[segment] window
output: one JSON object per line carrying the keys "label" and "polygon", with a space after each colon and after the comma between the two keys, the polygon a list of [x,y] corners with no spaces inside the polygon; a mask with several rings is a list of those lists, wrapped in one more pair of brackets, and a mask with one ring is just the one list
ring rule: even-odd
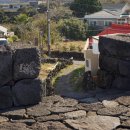
{"label": "window", "polygon": [[96,21],[92,21],[89,23],[93,26],[96,26]]}
{"label": "window", "polygon": [[109,26],[113,23],[111,21],[105,21],[105,26]]}
{"label": "window", "polygon": [[89,60],[86,60],[86,67],[89,67]]}

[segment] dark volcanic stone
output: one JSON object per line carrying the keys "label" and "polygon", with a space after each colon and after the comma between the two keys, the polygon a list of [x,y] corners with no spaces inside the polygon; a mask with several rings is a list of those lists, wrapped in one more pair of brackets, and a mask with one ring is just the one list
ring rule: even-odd
{"label": "dark volcanic stone", "polygon": [[42,83],[39,79],[35,79],[31,80],[32,79],[25,79],[27,80],[22,80],[16,83],[14,87],[12,87],[14,101],[14,105],[16,106],[31,105],[39,103],[41,100],[43,92]]}
{"label": "dark volcanic stone", "polygon": [[4,123],[0,123],[0,130],[32,130],[28,128],[27,128],[25,124],[23,123],[14,123],[6,122]]}
{"label": "dark volcanic stone", "polygon": [[97,114],[101,115],[110,116],[117,116],[122,115],[122,114],[127,112],[128,110],[128,108],[123,106],[116,106],[118,107],[110,108],[103,108],[98,110],[97,113]]}
{"label": "dark volcanic stone", "polygon": [[125,76],[130,77],[130,61],[126,61],[120,60],[119,65],[119,71],[120,75],[121,75]]}
{"label": "dark volcanic stone", "polygon": [[111,57],[102,55],[100,55],[99,60],[99,65],[100,69],[104,70],[108,72],[112,73],[116,74],[114,73],[118,74],[119,72],[118,68],[119,60],[116,58]]}
{"label": "dark volcanic stone", "polygon": [[[99,42],[99,49],[100,53],[104,55],[104,54],[107,55],[112,56],[121,57],[125,58],[130,57],[130,50],[129,52],[130,48],[130,40],[129,38],[130,36],[126,35],[121,35],[123,36],[119,35],[113,35],[115,36],[110,35],[112,36],[106,36],[100,37]],[[126,40],[127,38],[127,42]]]}
{"label": "dark volcanic stone", "polygon": [[12,95],[10,86],[3,86],[5,87],[1,87],[0,90],[0,109],[3,109],[12,107],[13,103]]}
{"label": "dark volcanic stone", "polygon": [[98,78],[98,86],[101,88],[105,88],[106,89],[107,88],[111,88],[113,80],[114,80],[114,76],[108,72],[103,70],[98,70],[97,74]]}
{"label": "dark volcanic stone", "polygon": [[16,49],[14,55],[14,79],[15,81],[28,78],[37,78],[39,74],[40,68],[40,54],[38,49],[36,48],[23,48],[19,49]]}
{"label": "dark volcanic stone", "polygon": [[130,90],[130,86],[128,85],[130,85],[130,81],[129,78],[122,77],[118,77],[113,81],[112,88],[115,88],[123,90]]}
{"label": "dark volcanic stone", "polygon": [[1,62],[0,67],[0,87],[6,84],[12,80],[13,79],[12,74],[12,53],[8,51],[9,52],[5,51],[7,52],[0,52],[0,64]]}
{"label": "dark volcanic stone", "polygon": [[49,121],[51,122],[37,123],[31,126],[33,127],[30,127],[34,130],[71,130],[71,129],[66,127],[63,123],[59,122],[53,122]]}

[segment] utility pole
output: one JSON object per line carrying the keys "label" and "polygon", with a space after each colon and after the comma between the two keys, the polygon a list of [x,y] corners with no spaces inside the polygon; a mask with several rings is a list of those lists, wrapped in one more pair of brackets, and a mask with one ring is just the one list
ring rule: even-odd
{"label": "utility pole", "polygon": [[51,1],[47,0],[47,19],[48,33],[48,41],[47,39],[48,47],[48,51],[49,57],[51,54],[51,50],[50,52],[51,46],[51,42],[50,29],[50,2]]}

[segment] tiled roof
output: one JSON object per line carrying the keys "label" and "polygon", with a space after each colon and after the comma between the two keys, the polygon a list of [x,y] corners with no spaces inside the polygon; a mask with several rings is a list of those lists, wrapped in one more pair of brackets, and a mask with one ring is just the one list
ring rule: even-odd
{"label": "tiled roof", "polygon": [[107,10],[103,10],[89,15],[85,15],[85,17],[86,19],[91,18],[97,18],[95,19],[101,18],[99,19],[104,18],[119,18],[119,15],[115,14],[119,12],[116,12],[112,11],[114,12]]}

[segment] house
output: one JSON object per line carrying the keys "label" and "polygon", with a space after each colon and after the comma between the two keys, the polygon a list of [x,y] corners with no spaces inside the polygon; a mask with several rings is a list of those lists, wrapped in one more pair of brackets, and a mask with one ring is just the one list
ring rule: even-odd
{"label": "house", "polygon": [[95,76],[96,75],[99,68],[99,53],[100,55],[98,47],[99,39],[100,36],[112,35],[121,34],[126,34],[130,33],[130,24],[122,24],[124,25],[116,24],[112,24],[111,26],[107,28],[96,36],[91,37],[93,38],[88,38],[86,42],[86,44],[84,48],[85,65],[85,71],[88,72],[86,71],[91,71],[92,76]]}
{"label": "house", "polygon": [[38,1],[36,0],[15,0],[9,1],[11,0],[7,0],[5,1],[0,1],[0,8],[5,11],[10,12],[15,12],[19,9],[24,6],[29,6],[36,7],[37,9],[38,5]]}
{"label": "house", "polygon": [[113,3],[113,5],[107,4],[107,6],[105,5],[103,5],[103,10],[102,10],[98,12],[92,13],[94,14],[85,15],[84,19],[86,20],[89,26],[97,27],[100,28],[104,28],[111,25],[113,23],[119,24],[130,23],[130,4],[126,3],[127,4],[118,4],[114,5]]}
{"label": "house", "polygon": [[2,26],[0,26],[0,35],[2,35],[3,37],[3,35],[7,36],[8,32],[7,34],[8,29]]}

